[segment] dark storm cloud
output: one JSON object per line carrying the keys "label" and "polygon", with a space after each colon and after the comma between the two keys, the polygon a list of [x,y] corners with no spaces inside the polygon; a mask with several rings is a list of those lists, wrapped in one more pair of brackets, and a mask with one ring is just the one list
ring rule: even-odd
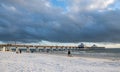
{"label": "dark storm cloud", "polygon": [[[0,0],[0,40],[3,41],[15,41],[30,42],[35,41],[33,42],[44,40],[59,42],[83,42],[81,41],[88,42],[120,42],[120,11],[118,8],[115,10],[104,10],[108,8],[104,7],[104,6],[100,8],[101,11],[99,12],[99,5],[97,5],[98,7],[91,11],[89,8],[89,10],[84,10],[80,8],[79,2],[77,2],[79,8],[76,8],[76,6],[72,5],[71,6],[67,5],[70,7],[70,11],[66,12],[63,10],[65,9],[53,7],[49,1],[50,0],[22,0],[18,1],[14,0]],[[88,9],[89,5],[84,6]],[[115,6],[115,2],[114,4],[110,4],[110,5]],[[94,2],[92,0],[90,1]]]}

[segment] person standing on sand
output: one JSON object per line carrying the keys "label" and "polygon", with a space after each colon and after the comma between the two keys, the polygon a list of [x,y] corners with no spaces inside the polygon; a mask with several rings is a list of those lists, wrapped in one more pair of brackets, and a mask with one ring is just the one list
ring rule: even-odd
{"label": "person standing on sand", "polygon": [[72,55],[71,54],[70,50],[68,50],[68,56]]}
{"label": "person standing on sand", "polygon": [[20,51],[19,49],[20,55],[22,53],[21,49]]}

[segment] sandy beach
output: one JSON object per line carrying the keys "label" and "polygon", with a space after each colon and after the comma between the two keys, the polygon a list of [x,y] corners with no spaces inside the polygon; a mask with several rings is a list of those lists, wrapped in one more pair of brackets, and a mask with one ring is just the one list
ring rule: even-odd
{"label": "sandy beach", "polygon": [[0,52],[0,71],[3,72],[120,72],[120,60],[115,60],[115,61],[107,59],[92,58],[88,57],[68,57],[67,55],[65,56],[57,55],[43,54],[27,53],[17,54],[14,52]]}

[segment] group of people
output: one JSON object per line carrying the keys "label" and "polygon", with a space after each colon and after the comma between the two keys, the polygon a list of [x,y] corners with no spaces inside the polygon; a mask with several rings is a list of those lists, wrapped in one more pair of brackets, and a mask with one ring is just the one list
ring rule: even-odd
{"label": "group of people", "polygon": [[[20,50],[15,52],[18,54],[19,52],[21,55],[22,51],[23,50]],[[68,50],[68,56],[71,56],[71,52],[72,51]]]}

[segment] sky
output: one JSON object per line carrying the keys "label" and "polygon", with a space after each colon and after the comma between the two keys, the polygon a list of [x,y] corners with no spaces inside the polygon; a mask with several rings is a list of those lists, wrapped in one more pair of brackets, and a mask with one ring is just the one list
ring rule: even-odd
{"label": "sky", "polygon": [[0,43],[5,42],[12,41],[25,42],[27,43],[44,42],[42,41],[49,42],[47,41],[52,42],[58,43],[56,42],[67,43],[75,43],[84,42],[101,44],[102,43],[107,43],[110,45],[115,46],[117,43],[117,47],[120,47],[120,0],[0,0]]}

